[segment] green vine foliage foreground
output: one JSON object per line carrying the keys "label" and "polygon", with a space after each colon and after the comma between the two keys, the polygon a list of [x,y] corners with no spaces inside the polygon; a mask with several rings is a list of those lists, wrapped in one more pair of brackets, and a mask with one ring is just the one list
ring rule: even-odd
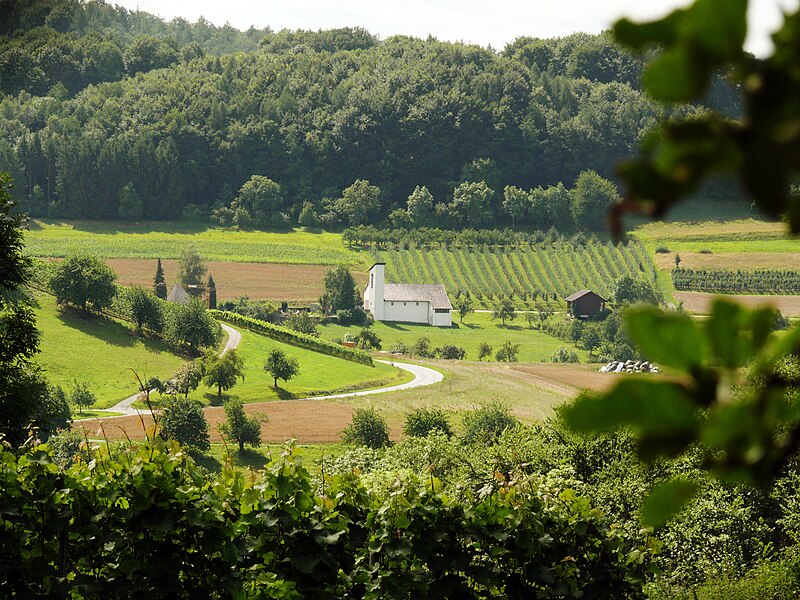
{"label": "green vine foliage foreground", "polygon": [[[620,174],[628,186],[626,201],[618,206],[611,220],[618,236],[621,232],[621,215],[630,210],[659,216],[694,190],[707,178],[718,173],[736,174],[757,207],[767,214],[784,218],[792,235],[800,232],[800,197],[792,187],[800,166],[800,11],[785,15],[783,25],[773,37],[774,53],[765,59],[756,59],[742,50],[747,28],[747,0],[696,0],[688,7],[676,10],[659,20],[638,25],[624,18],[613,27],[618,42],[652,57],[643,74],[643,85],[651,98],[670,103],[688,102],[707,93],[714,73],[723,69],[742,90],[745,112],[739,121],[711,111],[700,116],[670,121],[658,128],[645,143],[640,157],[621,166]],[[565,418],[577,431],[596,432],[628,427],[638,434],[640,455],[648,461],[660,455],[674,456],[696,444],[706,453],[706,467],[725,480],[769,485],[800,447],[800,366],[800,326],[779,336],[771,335],[776,314],[770,310],[748,310],[721,300],[714,304],[710,320],[701,324],[684,315],[645,309],[630,311],[626,326],[637,347],[649,358],[674,369],[682,376],[676,381],[624,380],[602,396],[584,395],[565,412]],[[677,478],[654,487],[643,507],[643,519],[652,525],[661,524],[690,500],[699,489],[693,481]],[[742,377],[745,367],[750,371],[749,381]]]}
{"label": "green vine foliage foreground", "polygon": [[219,477],[209,477],[175,444],[156,441],[109,452],[105,446],[64,470],[56,465],[46,444],[19,455],[0,453],[0,581],[4,597],[145,598],[555,598],[638,597],[644,549],[625,553],[621,534],[605,525],[599,514],[571,489],[560,489],[536,477],[495,486],[470,502],[457,502],[442,495],[434,478],[427,491],[397,485],[384,495],[369,494],[352,471],[344,476],[323,478],[321,495],[289,446],[259,474],[237,472],[228,466]]}

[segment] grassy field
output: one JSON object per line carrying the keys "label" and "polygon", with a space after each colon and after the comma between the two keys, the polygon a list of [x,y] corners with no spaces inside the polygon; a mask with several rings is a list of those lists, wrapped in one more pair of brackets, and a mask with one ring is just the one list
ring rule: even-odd
{"label": "grassy field", "polygon": [[786,224],[776,222],[762,221],[751,219],[746,219],[737,221],[688,223],[676,222],[654,222],[638,227],[635,232],[636,236],[647,244],[651,251],[660,246],[681,254],[688,253],[734,254],[752,253],[761,254],[787,253],[791,255],[800,256],[800,242],[788,236]]}
{"label": "grassy field", "polygon": [[180,258],[186,246],[193,244],[207,260],[239,262],[324,265],[346,264],[357,265],[365,261],[365,257],[343,246],[340,234],[326,232],[314,233],[298,229],[286,232],[241,232],[205,226],[192,226],[185,223],[162,222],[126,223],[73,221],[45,221],[35,220],[25,236],[27,253],[39,257],[64,257],[77,250],[85,251],[103,258]]}
{"label": "grassy field", "polygon": [[98,398],[95,408],[108,407],[136,392],[136,382],[130,369],[136,370],[143,377],[167,377],[173,374],[184,360],[174,354],[162,342],[135,337],[126,326],[107,318],[81,314],[77,311],[62,311],[58,309],[52,296],[40,293],[35,296],[38,306],[35,312],[40,335],[41,352],[35,359],[44,369],[49,382],[62,386],[67,392],[73,385],[75,380],[85,381]]}
{"label": "grassy field", "polygon": [[[298,398],[379,387],[401,383],[410,379],[410,374],[385,364],[376,362],[374,367],[364,365],[284,344],[248,330],[242,330],[242,342],[238,351],[245,364],[245,379],[230,391],[246,402],[258,402],[279,399]],[[279,389],[273,388],[273,381],[270,375],[263,370],[263,365],[269,352],[272,348],[279,348],[289,356],[297,359],[299,363],[299,374],[287,382],[279,381]]]}
{"label": "grassy field", "polygon": [[462,248],[410,249],[370,250],[373,260],[386,262],[386,278],[390,282],[443,283],[451,294],[458,290],[468,290],[476,297],[503,294],[520,296],[524,293],[537,292],[539,301],[544,293],[551,302],[562,304],[561,299],[580,289],[591,289],[608,298],[615,279],[627,274],[651,276],[655,269],[647,249],[639,242],[633,241],[625,245],[615,245],[610,242],[590,242],[584,246],[564,242],[517,248],[493,249],[486,247],[471,250]]}
{"label": "grassy field", "polygon": [[[477,360],[478,354],[478,346],[484,341],[495,349],[507,341],[520,345],[519,361],[524,362],[536,362],[546,360],[561,347],[573,345],[528,327],[523,314],[518,314],[514,321],[510,321],[504,326],[498,321],[492,321],[490,313],[474,313],[467,316],[464,323],[460,324],[456,315],[453,327],[449,328],[434,327],[422,324],[376,322],[371,328],[381,338],[383,350],[389,350],[395,342],[400,341],[410,346],[421,337],[429,337],[431,349],[447,344],[463,347],[467,353],[467,359]],[[331,324],[320,327],[321,336],[326,339],[341,339],[345,333],[356,334],[361,328],[353,326],[347,327]],[[577,350],[582,362],[587,360],[587,353],[582,350]]]}

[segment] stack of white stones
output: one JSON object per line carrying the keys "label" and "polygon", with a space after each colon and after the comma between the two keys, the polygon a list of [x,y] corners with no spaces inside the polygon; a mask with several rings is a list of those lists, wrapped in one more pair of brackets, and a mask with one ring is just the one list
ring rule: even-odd
{"label": "stack of white stones", "polygon": [[648,361],[637,361],[629,360],[627,361],[611,361],[599,369],[600,372],[618,373],[623,372],[631,373],[636,372],[642,372],[659,373],[659,368]]}

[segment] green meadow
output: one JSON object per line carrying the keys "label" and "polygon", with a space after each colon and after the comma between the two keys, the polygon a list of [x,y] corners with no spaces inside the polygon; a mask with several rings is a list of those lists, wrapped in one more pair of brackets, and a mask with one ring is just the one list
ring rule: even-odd
{"label": "green meadow", "polygon": [[[463,323],[459,323],[458,315],[454,313],[454,325],[449,328],[435,327],[423,324],[377,322],[373,324],[372,329],[382,341],[382,350],[389,350],[395,342],[402,342],[410,347],[422,336],[429,338],[431,349],[448,344],[464,347],[467,360],[478,360],[478,346],[484,341],[497,350],[506,340],[521,345],[518,358],[520,362],[538,362],[545,361],[561,347],[566,345],[575,350],[573,345],[529,327],[524,314],[518,313],[515,320],[502,325],[500,321],[492,321],[490,313],[482,312],[467,315]],[[361,327],[329,324],[319,328],[324,339],[341,339],[347,332],[355,336]],[[587,361],[588,353],[583,350],[576,350],[582,362]]]}
{"label": "green meadow", "polygon": [[207,260],[241,262],[336,265],[341,264],[360,264],[366,260],[361,254],[345,247],[339,234],[327,232],[310,232],[300,229],[283,232],[240,231],[174,222],[162,223],[158,222],[128,223],[73,221],[52,221],[34,220],[26,233],[25,240],[28,254],[39,257],[63,257],[80,250],[105,258],[180,258],[185,248],[192,243]]}
{"label": "green meadow", "polygon": [[142,378],[156,377],[165,378],[171,376],[183,362],[183,358],[173,353],[162,342],[134,336],[127,326],[108,318],[82,314],[78,311],[59,309],[51,295],[36,293],[36,320],[40,335],[40,352],[34,360],[43,367],[46,376],[52,384],[60,385],[68,392],[76,380],[86,382],[99,401],[93,408],[106,408],[137,392],[137,385],[132,370],[136,371]]}
{"label": "green meadow", "polygon": [[654,222],[638,227],[634,234],[653,250],[659,246],[668,248],[671,252],[749,253],[789,253],[798,252],[800,244],[796,238],[788,237],[786,224],[752,219],[743,219],[738,221],[685,223],[673,222]]}
{"label": "green meadow", "polygon": [[[374,367],[355,363],[323,354],[281,343],[243,328],[239,328],[242,333],[242,341],[238,350],[245,366],[245,377],[229,392],[247,403],[322,395],[394,385],[412,379],[407,372],[376,361]],[[273,378],[263,369],[268,353],[274,348],[282,349],[289,357],[297,358],[299,365],[299,374],[287,382],[279,380],[277,389],[273,387]],[[215,393],[208,392],[205,396],[208,401],[215,399]]]}

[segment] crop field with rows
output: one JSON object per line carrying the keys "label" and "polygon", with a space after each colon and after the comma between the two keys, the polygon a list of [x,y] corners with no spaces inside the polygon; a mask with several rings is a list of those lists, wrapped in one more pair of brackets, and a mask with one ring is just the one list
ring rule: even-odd
{"label": "crop field with rows", "polygon": [[468,291],[483,304],[489,303],[499,295],[511,296],[524,301],[560,302],[563,298],[580,289],[590,289],[609,298],[615,280],[627,274],[653,279],[655,267],[644,246],[634,239],[625,244],[591,240],[582,245],[563,242],[496,248],[483,245],[471,248],[404,249],[397,247],[386,249],[370,248],[373,260],[387,262],[386,275],[388,282],[442,283],[451,295],[459,291]]}
{"label": "crop field with rows", "polygon": [[737,271],[723,270],[696,270],[679,268],[672,271],[672,278],[675,289],[681,291],[693,291],[738,294],[785,294],[789,295],[800,294],[800,271],[782,270]]}

